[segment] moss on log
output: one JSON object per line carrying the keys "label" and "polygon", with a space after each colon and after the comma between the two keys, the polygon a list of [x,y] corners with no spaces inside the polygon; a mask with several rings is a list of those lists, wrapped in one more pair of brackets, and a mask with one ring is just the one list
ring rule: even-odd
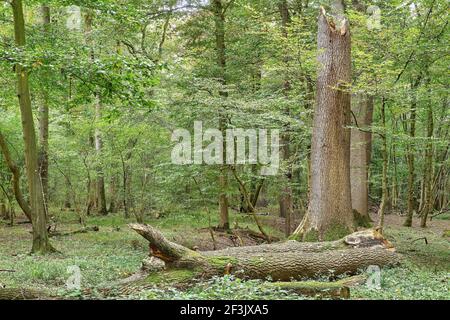
{"label": "moss on log", "polygon": [[50,297],[46,292],[38,290],[33,289],[19,288],[0,288],[0,300],[45,300],[50,298]]}
{"label": "moss on log", "polygon": [[351,290],[350,288],[365,283],[367,279],[366,275],[355,276],[346,278],[332,282],[310,281],[304,281],[296,282],[298,281],[286,282],[265,282],[262,286],[269,288],[278,289],[295,292],[303,295],[310,296],[330,297],[332,298],[349,299]]}

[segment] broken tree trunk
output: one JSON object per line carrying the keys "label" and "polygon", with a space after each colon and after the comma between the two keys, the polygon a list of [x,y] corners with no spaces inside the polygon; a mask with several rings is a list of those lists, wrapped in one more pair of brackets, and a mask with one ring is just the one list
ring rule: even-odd
{"label": "broken tree trunk", "polygon": [[318,73],[316,103],[312,135],[310,183],[310,196],[308,210],[300,225],[292,235],[295,239],[314,240],[336,240],[354,230],[351,194],[350,173],[350,130],[346,127],[350,124],[351,104],[351,98],[349,88],[352,81],[351,64],[351,43],[350,24],[343,14],[343,1],[334,1],[335,9],[331,12],[335,19],[329,19],[329,15],[321,8],[318,21],[318,57],[319,69]]}
{"label": "broken tree trunk", "polygon": [[160,232],[151,226],[140,224],[131,224],[129,227],[149,241],[152,256],[164,262],[163,273],[167,274],[171,271],[191,271],[189,277],[199,277],[206,278],[219,275],[232,274],[239,278],[256,279],[265,279],[269,277],[275,281],[289,281],[293,279],[310,278],[326,275],[354,274],[360,269],[373,265],[381,266],[392,265],[399,261],[393,246],[376,231],[368,230],[352,234],[338,241],[319,243],[303,243],[295,241],[257,246],[233,248],[215,251],[197,252],[167,240]]}

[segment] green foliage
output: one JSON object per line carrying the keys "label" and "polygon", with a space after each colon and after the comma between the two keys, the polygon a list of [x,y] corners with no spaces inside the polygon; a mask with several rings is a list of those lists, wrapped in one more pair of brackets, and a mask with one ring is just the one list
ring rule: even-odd
{"label": "green foliage", "polygon": [[[96,167],[103,166],[107,191],[115,189],[115,194],[107,193],[108,198],[117,198],[119,208],[125,196],[123,183],[124,169],[132,170],[127,200],[137,216],[145,212],[161,213],[178,211],[177,204],[182,203],[185,208],[198,209],[217,195],[217,168],[208,166],[174,166],[169,158],[172,147],[171,131],[176,128],[192,129],[193,121],[202,120],[207,127],[218,127],[218,111],[224,108],[231,128],[280,128],[290,134],[291,157],[282,161],[279,177],[267,177],[265,184],[265,199],[276,204],[279,191],[287,182],[281,174],[292,168],[294,178],[290,181],[296,203],[307,203],[309,145],[315,96],[316,60],[317,6],[291,2],[289,9],[291,20],[285,34],[280,26],[279,6],[273,1],[236,1],[226,11],[226,84],[217,79],[214,21],[208,9],[198,8],[193,11],[175,10],[169,15],[163,8],[180,5],[177,1],[125,1],[50,1],[52,23],[45,28],[40,22],[39,1],[27,2],[27,47],[21,51],[14,46],[9,6],[0,7],[0,68],[2,72],[0,98],[1,126],[15,151],[15,161],[23,163],[21,136],[12,68],[18,62],[29,69],[34,107],[39,106],[47,96],[50,109],[50,200],[55,207],[68,201],[68,187],[75,193],[70,202],[81,211],[89,198],[88,180],[95,181]],[[388,138],[390,183],[399,195],[393,209],[404,212],[407,189],[399,186],[409,176],[405,154],[414,154],[416,158],[415,193],[417,197],[424,169],[423,147],[427,144],[425,117],[427,105],[432,103],[436,129],[432,140],[435,157],[434,166],[436,174],[448,165],[447,154],[449,122],[447,65],[445,40],[449,37],[442,19],[447,13],[445,1],[422,0],[413,8],[394,2],[376,4],[381,8],[381,30],[368,28],[370,14],[352,5],[346,8],[352,30],[353,92],[375,96],[375,120],[370,129],[374,132],[373,155],[370,178],[372,199],[381,199],[381,147],[377,134],[386,134]],[[81,6],[80,30],[66,30],[68,4]],[[262,178],[249,166],[238,166],[238,173],[249,186]],[[233,206],[240,206],[238,184],[231,178],[227,193]],[[417,137],[410,137],[411,103],[417,102]],[[387,128],[380,126],[379,106],[383,96],[387,101]],[[102,131],[103,149],[100,154],[94,150],[92,140],[95,130]],[[94,107],[98,96],[103,108],[101,118],[95,119]],[[9,173],[1,162],[1,184],[8,185]],[[89,14],[93,16],[92,32],[87,35],[85,18]],[[291,88],[287,93],[283,89],[286,81]],[[227,99],[223,99],[219,92],[227,92]],[[202,196],[193,178],[201,186]],[[442,196],[445,190],[436,190]]]}
{"label": "green foliage", "polygon": [[450,289],[448,271],[430,272],[427,267],[423,268],[419,268],[413,265],[408,264],[401,267],[393,269],[387,269],[382,271],[381,284],[381,290],[371,289],[364,286],[359,287],[352,291],[352,298],[358,298],[382,300],[450,300],[448,293]]}
{"label": "green foliage", "polygon": [[217,277],[182,291],[175,288],[160,290],[162,289],[153,289],[145,291],[139,294],[139,297],[146,299],[179,300],[177,299],[198,300],[284,300],[300,300],[305,299],[298,295],[282,290],[271,289],[263,286],[263,282],[255,280],[250,281],[246,281],[230,276]]}
{"label": "green foliage", "polygon": [[[70,236],[51,238],[55,247],[65,253],[42,257],[28,255],[27,231],[20,226],[10,227],[0,224],[0,232],[4,245],[0,253],[1,269],[16,270],[12,273],[0,273],[0,283],[9,287],[45,288],[56,294],[61,294],[70,298],[86,298],[86,289],[90,289],[90,297],[106,298],[98,288],[109,285],[134,273],[148,252],[146,241],[126,227],[127,220],[117,216],[88,218],[87,222],[89,226],[100,225],[100,231],[77,234]],[[370,289],[364,285],[351,289],[351,297],[357,299],[448,299],[448,274],[449,270],[448,259],[449,241],[429,230],[425,234],[429,244],[415,240],[425,235],[421,230],[414,231],[407,228],[388,228],[385,233],[404,257],[402,264],[395,268],[383,269],[381,275],[381,290]],[[111,292],[109,298],[158,299],[307,299],[294,293],[264,286],[262,281],[245,281],[228,276],[213,279],[188,286],[174,286],[170,283],[178,283],[182,280],[192,279],[195,274],[195,270],[168,274],[157,273],[145,280],[145,285],[137,287],[133,290]],[[184,219],[173,220],[169,217],[148,222],[161,229],[166,236],[195,237],[197,232],[186,227],[193,221],[197,221],[196,228],[204,228],[208,223],[205,213],[202,219],[189,220],[187,212]],[[81,269],[81,277],[82,291],[66,291],[65,284],[68,278],[67,267],[76,265]],[[61,227],[68,231],[80,229],[74,222],[76,215],[64,213],[66,219]],[[199,216],[194,211],[191,216]],[[257,228],[249,222],[251,228]],[[330,281],[326,278],[319,281]],[[148,289],[148,285],[155,286]]]}
{"label": "green foliage", "polygon": [[[13,159],[21,171],[25,168],[20,114],[17,102],[15,65],[21,65],[29,71],[32,103],[37,121],[39,107],[47,103],[50,109],[49,144],[49,214],[52,223],[62,228],[75,228],[74,222],[91,209],[87,224],[100,226],[100,232],[52,239],[61,253],[49,256],[47,260],[25,255],[27,233],[18,227],[2,228],[0,257],[1,267],[12,268],[19,264],[21,270],[0,279],[8,285],[31,284],[56,288],[63,284],[68,265],[80,265],[88,287],[119,278],[135,270],[145,250],[134,251],[129,242],[141,240],[127,232],[125,224],[140,219],[161,228],[172,236],[184,230],[185,245],[195,246],[195,229],[217,226],[218,167],[195,165],[178,166],[171,162],[172,130],[182,128],[192,131],[194,121],[202,120],[205,127],[217,128],[223,114],[228,128],[274,128],[289,136],[289,157],[282,160],[279,176],[261,177],[258,166],[238,165],[236,171],[251,192],[264,181],[260,199],[269,204],[257,207],[259,211],[277,212],[280,191],[289,185],[293,191],[296,217],[305,211],[309,195],[311,139],[317,80],[317,17],[319,5],[329,6],[329,1],[289,1],[290,23],[283,29],[277,0],[235,0],[225,13],[225,78],[220,80],[213,15],[206,1],[155,0],[47,1],[25,1],[27,45],[22,49],[15,46],[10,5],[0,5],[0,130],[6,137]],[[386,137],[388,151],[389,209],[394,214],[406,214],[409,190],[416,201],[416,213],[423,213],[426,174],[432,172],[432,212],[438,214],[433,220],[441,222],[449,220],[450,156],[449,148],[450,122],[448,64],[448,2],[443,0],[418,0],[412,5],[396,0],[376,3],[381,11],[381,29],[368,28],[371,14],[349,2],[346,13],[351,23],[352,45],[352,93],[374,96],[374,122],[364,130],[372,133],[372,160],[370,166],[370,200],[375,206],[381,199],[382,150],[381,137]],[[362,290],[357,294],[364,298],[441,297],[446,286],[440,282],[444,273],[432,274],[432,262],[442,265],[446,257],[441,250],[448,238],[443,238],[410,258],[428,262],[418,267],[413,264],[386,271],[383,291]],[[198,286],[185,291],[149,291],[141,297],[199,297],[256,298],[261,297],[296,298],[290,294],[262,290],[257,283],[225,278],[214,280],[206,286]],[[95,216],[96,181],[100,171],[104,174],[108,205],[115,204],[115,213],[106,218]],[[0,155],[0,204],[12,199],[11,174]],[[229,172],[226,193],[231,208],[239,209],[243,203],[238,184]],[[231,212],[230,225],[257,230],[251,216]],[[80,6],[81,19],[79,29],[67,29],[68,5]],[[42,4],[50,5],[51,23],[47,26],[42,25],[39,9]],[[350,230],[332,227],[324,236],[325,240],[340,238]],[[269,235],[283,238],[280,228],[264,226]],[[426,146],[431,146],[433,159],[431,169],[426,164]],[[22,171],[21,189],[28,200],[27,181]],[[96,133],[100,133],[103,148],[96,150],[94,143]],[[384,101],[386,108],[386,127],[381,120],[380,107]],[[319,240],[319,234],[313,232],[306,236],[309,241]],[[430,137],[428,133],[430,111],[434,128]],[[394,232],[401,239],[409,237],[404,230]],[[88,31],[87,16],[92,16],[92,30]],[[79,297],[81,292],[68,292],[68,297]],[[414,159],[415,171],[411,172],[409,158]],[[407,182],[412,177],[413,189],[408,190]],[[59,209],[70,206],[75,214]],[[368,226],[368,221],[359,221],[361,226]],[[401,281],[409,278],[411,287]],[[130,216],[123,217],[126,206]],[[358,1],[369,6],[371,1]],[[102,112],[96,114],[98,104]]]}

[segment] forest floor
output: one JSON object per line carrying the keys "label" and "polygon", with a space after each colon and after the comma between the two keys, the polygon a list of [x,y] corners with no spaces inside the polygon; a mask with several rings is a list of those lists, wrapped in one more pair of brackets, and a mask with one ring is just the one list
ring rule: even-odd
{"label": "forest floor", "polygon": [[[32,256],[28,255],[31,245],[31,226],[27,224],[16,224],[11,227],[0,221],[0,287],[41,289],[68,298],[163,299],[312,299],[284,291],[268,289],[261,286],[261,281],[243,281],[227,276],[200,283],[187,289],[167,288],[162,289],[150,286],[119,291],[105,295],[101,288],[108,286],[116,281],[129,277],[140,268],[142,259],[148,255],[148,246],[145,240],[127,227],[127,223],[134,222],[132,218],[126,220],[119,214],[103,217],[93,216],[87,218],[87,226],[99,226],[99,231],[56,236],[51,238],[52,244],[61,252],[46,257]],[[435,218],[426,229],[419,228],[416,220],[412,229],[401,226],[405,218],[394,215],[386,216],[386,237],[396,246],[397,250],[404,258],[401,266],[381,270],[381,289],[371,289],[364,285],[351,290],[351,299],[450,299],[450,239],[448,233],[450,226],[450,214]],[[207,216],[204,212],[179,212],[156,219],[148,218],[145,222],[160,229],[170,239],[191,248],[210,251],[213,247]],[[235,230],[232,234],[215,232],[216,248],[257,244],[262,241],[256,234],[257,228],[249,215],[233,214],[231,220]],[[66,211],[58,213],[56,231],[63,233],[81,229],[75,213]],[[268,234],[283,240],[283,219],[271,216],[259,216]],[[81,271],[81,280],[82,290],[69,291],[65,288],[67,280],[71,275],[70,266],[77,266]],[[212,225],[217,224],[216,220],[212,218]]]}

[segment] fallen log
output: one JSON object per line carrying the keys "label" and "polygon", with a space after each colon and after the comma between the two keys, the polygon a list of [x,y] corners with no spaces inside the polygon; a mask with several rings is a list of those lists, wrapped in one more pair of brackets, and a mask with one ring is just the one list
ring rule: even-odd
{"label": "fallen log", "polygon": [[315,243],[304,243],[293,241],[255,246],[231,248],[222,250],[201,252],[192,250],[168,240],[157,230],[149,225],[137,224],[131,224],[128,226],[149,241],[152,256],[164,262],[164,272],[167,277],[172,271],[178,272],[185,270],[190,271],[190,277],[200,277],[205,278],[218,275],[231,274],[241,278],[260,279],[270,278],[275,281],[288,281],[305,278],[313,278],[325,275],[356,274],[359,269],[366,268],[371,265],[383,266],[396,264],[399,260],[394,248],[382,235],[372,229],[350,235],[341,240],[331,242]]}
{"label": "fallen log", "polygon": [[292,291],[300,295],[325,298],[350,299],[350,288],[344,286],[336,285],[336,286],[331,283],[328,286],[327,283],[314,282],[309,283],[305,282],[265,282],[263,286],[265,287],[277,289],[282,290]]}
{"label": "fallen log", "polygon": [[91,227],[88,227],[73,231],[67,232],[55,232],[57,231],[51,232],[49,233],[49,237],[57,237],[66,236],[83,233],[93,232],[97,232],[99,231],[99,227],[95,226]]}
{"label": "fallen log", "polygon": [[293,282],[264,282],[262,286],[268,288],[288,291],[292,291],[299,294],[309,296],[332,297],[330,298],[349,299],[350,297],[350,288],[360,285],[366,282],[368,276],[364,275],[355,276],[346,278],[337,281],[331,282],[307,281]]}
{"label": "fallen log", "polygon": [[0,288],[0,300],[35,300],[39,299],[44,300],[51,298],[50,297],[46,292],[38,290],[22,288]]}

